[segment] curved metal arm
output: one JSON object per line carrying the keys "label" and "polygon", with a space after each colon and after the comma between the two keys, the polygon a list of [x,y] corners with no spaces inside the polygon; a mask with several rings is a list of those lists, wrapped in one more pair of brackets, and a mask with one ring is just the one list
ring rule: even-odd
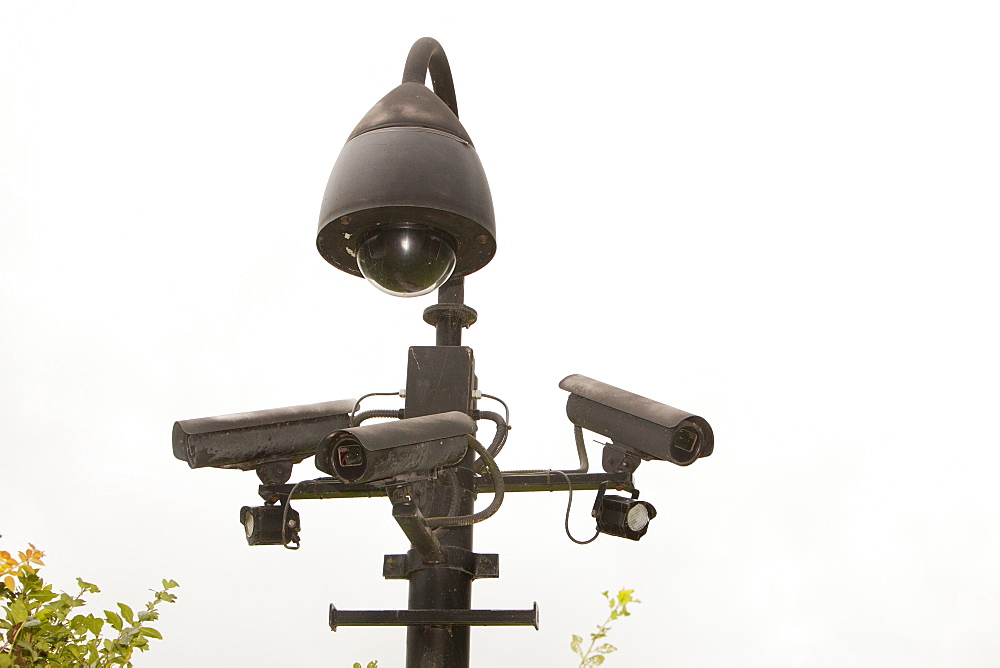
{"label": "curved metal arm", "polygon": [[425,37],[416,41],[410,49],[404,68],[402,83],[413,82],[424,84],[427,72],[430,71],[434,93],[445,102],[450,109],[458,116],[457,102],[453,80],[447,57],[441,45],[433,38]]}

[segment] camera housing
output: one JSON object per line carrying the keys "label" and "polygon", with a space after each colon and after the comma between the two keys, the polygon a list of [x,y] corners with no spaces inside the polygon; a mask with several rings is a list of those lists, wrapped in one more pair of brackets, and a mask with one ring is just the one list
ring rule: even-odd
{"label": "camera housing", "polygon": [[426,472],[458,464],[465,455],[468,448],[468,437],[476,431],[475,421],[465,413],[452,411],[444,413],[403,419],[397,421],[337,430],[322,440],[315,457],[316,467],[346,483],[364,483],[389,479],[400,475]]}
{"label": "camera housing", "polygon": [[300,514],[292,508],[278,505],[255,506],[243,506],[240,511],[240,521],[243,526],[248,545],[283,545],[291,541],[297,541],[300,528]]}
{"label": "camera housing", "polygon": [[174,424],[172,437],[173,451],[176,458],[187,462],[191,468],[209,467],[248,470],[256,469],[284,482],[291,471],[291,464],[299,462],[315,453],[320,441],[332,431],[349,426],[355,399],[337,401],[179,421]]}
{"label": "camera housing", "polygon": [[559,387],[571,393],[567,403],[567,415],[573,424],[610,438],[613,442],[606,446],[603,459],[604,467],[607,472],[634,470],[640,460],[664,460],[680,466],[688,466],[699,458],[711,455],[714,448],[714,435],[708,422],[700,417],[576,373],[560,381]]}

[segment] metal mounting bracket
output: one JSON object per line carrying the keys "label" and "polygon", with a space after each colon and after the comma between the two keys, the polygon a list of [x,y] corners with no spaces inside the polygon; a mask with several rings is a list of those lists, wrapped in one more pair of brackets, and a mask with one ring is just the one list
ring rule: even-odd
{"label": "metal mounting bracket", "polygon": [[499,578],[499,554],[479,554],[460,548],[452,546],[442,546],[443,560],[439,563],[427,563],[416,550],[412,549],[405,554],[385,555],[383,565],[383,577],[387,579],[408,579],[413,572],[429,568],[444,568],[462,571],[476,579],[485,578]]}

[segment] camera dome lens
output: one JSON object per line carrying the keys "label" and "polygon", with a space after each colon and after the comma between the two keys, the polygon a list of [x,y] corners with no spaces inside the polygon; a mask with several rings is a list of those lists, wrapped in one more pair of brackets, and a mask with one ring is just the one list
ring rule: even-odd
{"label": "camera dome lens", "polygon": [[452,244],[442,235],[429,228],[417,226],[403,226],[376,229],[361,240],[355,253],[360,271],[370,282],[384,292],[394,296],[411,297],[424,295],[434,290],[450,278],[456,265],[456,255]]}

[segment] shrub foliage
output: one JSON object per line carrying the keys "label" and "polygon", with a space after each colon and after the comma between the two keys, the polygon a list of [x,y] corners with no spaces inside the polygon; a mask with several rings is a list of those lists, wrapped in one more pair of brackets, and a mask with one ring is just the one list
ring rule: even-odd
{"label": "shrub foliage", "polygon": [[18,552],[16,557],[5,551],[0,551],[0,596],[3,606],[0,621],[0,668],[18,668],[40,666],[59,668],[74,666],[102,667],[109,666],[132,666],[131,660],[134,650],[147,651],[150,639],[162,639],[161,633],[148,624],[158,620],[160,603],[173,603],[177,597],[168,591],[178,586],[174,580],[162,580],[162,589],[153,591],[152,599],[136,612],[124,603],[117,603],[118,612],[107,610],[97,615],[79,610],[85,604],[84,595],[100,592],[96,585],[77,579],[79,592],[74,595],[54,591],[52,585],[45,582],[37,572],[43,564],[44,553],[29,543],[28,549]]}

